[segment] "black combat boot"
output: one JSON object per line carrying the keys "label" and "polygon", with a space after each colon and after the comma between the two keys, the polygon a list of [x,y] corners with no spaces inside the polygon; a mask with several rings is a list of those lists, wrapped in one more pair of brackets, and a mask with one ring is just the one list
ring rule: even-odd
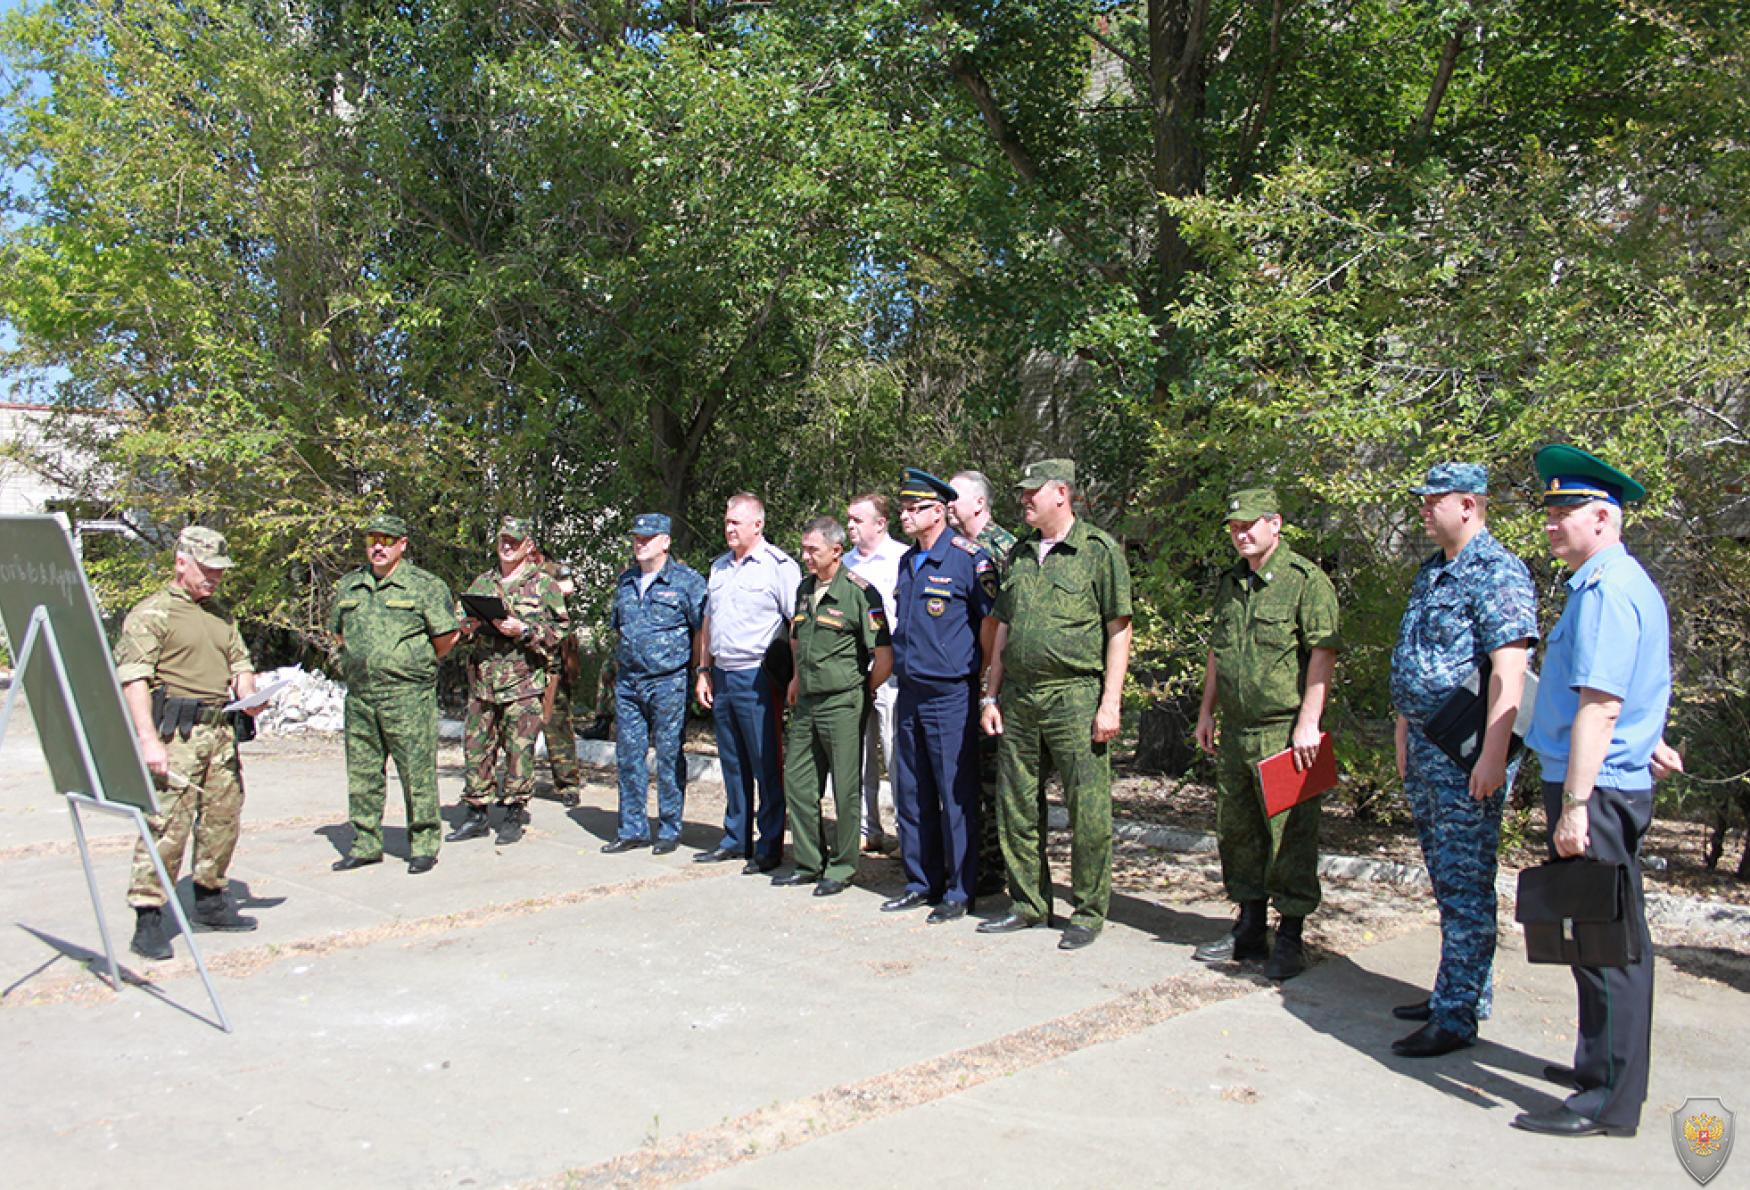
{"label": "black combat boot", "polygon": [[1266,968],[1266,975],[1269,979],[1279,981],[1290,979],[1304,971],[1306,965],[1302,935],[1304,917],[1281,916],[1278,922],[1275,943]]}
{"label": "black combat boot", "polygon": [[457,842],[485,836],[490,833],[488,813],[485,807],[469,805],[464,819],[455,829],[444,836],[445,842]]}
{"label": "black combat boot", "polygon": [[1267,900],[1241,902],[1239,917],[1231,931],[1220,938],[1197,948],[1193,955],[1194,959],[1205,962],[1235,961],[1262,958],[1267,955]]}
{"label": "black combat boot", "polygon": [[197,931],[244,932],[256,930],[259,924],[256,918],[238,914],[233,907],[224,889],[209,889],[197,884],[194,888],[195,894],[195,905],[192,924]]}
{"label": "black combat boot", "polygon": [[614,730],[614,715],[601,714],[596,717],[593,722],[580,733],[581,738],[588,740],[606,740],[612,738]]}
{"label": "black combat boot", "polygon": [[168,960],[173,957],[173,950],[164,932],[161,908],[153,907],[136,909],[137,923],[130,947],[133,952],[147,959],[158,961]]}
{"label": "black combat boot", "polygon": [[520,805],[508,804],[504,807],[504,814],[495,841],[499,846],[514,843],[523,837],[525,816],[524,808]]}

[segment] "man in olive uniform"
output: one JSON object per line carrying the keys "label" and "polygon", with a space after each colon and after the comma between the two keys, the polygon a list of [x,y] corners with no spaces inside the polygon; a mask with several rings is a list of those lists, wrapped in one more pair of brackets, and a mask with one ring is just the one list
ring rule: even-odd
{"label": "man in olive uniform", "polygon": [[1003,856],[1015,905],[1008,916],[980,925],[980,933],[1004,933],[1045,924],[1050,918],[1052,891],[1045,851],[1048,833],[1045,777],[1053,766],[1062,776],[1072,835],[1072,916],[1059,947],[1075,951],[1092,943],[1104,925],[1111,897],[1112,829],[1109,742],[1117,736],[1132,633],[1130,577],[1121,546],[1109,535],[1074,516],[1073,508],[1074,463],[1059,459],[1031,463],[1018,483],[1029,530],[1013,550],[1008,574],[993,612],[997,625],[981,719],[985,733],[1001,737],[998,802]]}
{"label": "man in olive uniform", "polygon": [[[815,896],[835,895],[848,887],[856,871],[861,825],[860,821],[863,725],[875,693],[891,671],[891,641],[881,594],[866,580],[842,565],[846,535],[843,527],[831,517],[819,517],[805,527],[801,545],[803,561],[811,573],[799,585],[790,633],[795,665],[786,703],[793,708],[785,738],[785,786],[795,863],[792,873],[772,879],[776,886],[816,883]],[[820,808],[825,779],[830,771],[837,819],[832,841],[824,848]]]}
{"label": "man in olive uniform", "polygon": [[440,844],[441,820],[437,778],[438,712],[436,682],[439,661],[455,643],[458,631],[450,590],[440,579],[406,559],[407,525],[400,516],[379,513],[364,526],[367,566],[346,575],[338,583],[329,628],[337,637],[342,678],[346,684],[345,739],[350,819],[356,833],[350,853],[332,866],[341,872],[379,863],[383,859],[382,819],[385,807],[387,759],[393,756],[403,789],[410,848],[409,873],[420,874],[434,867]]}
{"label": "man in olive uniform", "polygon": [[562,638],[557,655],[552,664],[550,686],[544,697],[547,707],[543,730],[555,794],[566,808],[579,806],[582,773],[577,754],[573,709],[574,688],[582,670],[578,636],[582,620],[576,601],[576,585],[570,566],[553,561],[543,561],[543,568],[554,581],[560,592],[571,628]]}
{"label": "man in olive uniform", "polygon": [[[1281,507],[1272,488],[1253,488],[1232,493],[1225,506],[1226,525],[1240,561],[1220,578],[1215,604],[1213,644],[1208,657],[1195,741],[1204,752],[1217,756],[1217,840],[1227,894],[1241,909],[1233,931],[1194,951],[1200,962],[1269,957],[1265,975],[1279,981],[1305,970],[1301,927],[1322,898],[1317,872],[1320,801],[1316,798],[1268,818],[1256,765],[1265,758],[1292,748],[1296,768],[1305,771],[1317,758],[1321,736],[1320,724],[1339,646],[1337,596],[1327,576],[1310,561],[1281,544]],[[1279,915],[1275,947],[1267,950],[1267,906],[1273,899]],[[1219,750],[1216,723],[1221,718]]]}
{"label": "man in olive uniform", "polygon": [[[244,793],[234,727],[221,708],[232,697],[246,697],[255,691],[254,669],[232,613],[213,596],[231,562],[224,537],[212,529],[192,525],[179,536],[171,585],[140,602],[125,619],[114,653],[117,674],[143,758],[160,791],[160,812],[146,817],[160,859],[173,887],[192,833],[195,930],[245,931],[257,928],[256,919],[237,914],[226,896],[226,872],[238,838]],[[143,841],[135,849],[128,899],[138,918],[130,949],[145,958],[164,961],[173,954],[161,917],[167,895]]]}
{"label": "man in olive uniform", "polygon": [[469,664],[470,696],[464,731],[465,772],[463,797],[467,816],[445,839],[452,842],[483,836],[489,832],[488,802],[495,786],[498,755],[504,753],[506,774],[498,800],[505,810],[495,842],[505,845],[522,838],[527,804],[534,790],[534,749],[544,718],[543,697],[551,677],[551,667],[568,624],[562,595],[553,579],[533,563],[532,529],[526,519],[504,516],[497,535],[498,565],[477,577],[464,594],[500,598],[507,614],[486,625],[463,609],[461,633],[473,643]]}
{"label": "man in olive uniform", "polygon": [[[1011,551],[1017,540],[1015,535],[994,521],[991,507],[992,487],[989,478],[979,470],[961,470],[952,476],[949,483],[959,495],[946,506],[949,525],[984,548],[991,558],[1000,580],[1007,576]],[[993,896],[1005,889],[1005,868],[1001,846],[997,802],[999,737],[981,733],[978,742],[981,834],[978,883],[975,891],[978,896]]]}

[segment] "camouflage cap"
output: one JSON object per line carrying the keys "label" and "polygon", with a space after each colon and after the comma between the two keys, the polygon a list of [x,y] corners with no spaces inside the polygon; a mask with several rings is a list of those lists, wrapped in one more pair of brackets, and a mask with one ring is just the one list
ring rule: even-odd
{"label": "camouflage cap", "polygon": [[399,539],[409,536],[405,519],[389,513],[378,513],[371,517],[362,527],[360,531],[367,534],[381,534]]}
{"label": "camouflage cap", "polygon": [[1280,515],[1280,503],[1274,488],[1258,487],[1237,490],[1230,493],[1224,506],[1223,522],[1239,522],[1250,523],[1265,515]]}
{"label": "camouflage cap", "polygon": [[1034,490],[1050,482],[1061,482],[1067,485],[1073,485],[1075,481],[1075,468],[1072,460],[1064,459],[1048,459],[1036,461],[1027,465],[1015,486],[1017,490]]}
{"label": "camouflage cap", "polygon": [[631,536],[652,537],[671,533],[672,527],[671,518],[664,514],[651,512],[637,515],[630,530]]}
{"label": "camouflage cap", "polygon": [[507,515],[502,517],[498,525],[497,534],[499,538],[509,537],[518,541],[526,541],[532,539],[533,535],[531,522],[526,518]]}
{"label": "camouflage cap", "polygon": [[225,537],[217,531],[203,526],[189,526],[182,531],[177,542],[177,552],[188,556],[202,566],[218,569],[230,568],[234,563],[227,553],[227,543]]}
{"label": "camouflage cap", "polygon": [[1452,461],[1435,464],[1427,472],[1423,482],[1410,488],[1411,493],[1418,496],[1439,495],[1449,493],[1486,494],[1488,489],[1488,469],[1485,465]]}

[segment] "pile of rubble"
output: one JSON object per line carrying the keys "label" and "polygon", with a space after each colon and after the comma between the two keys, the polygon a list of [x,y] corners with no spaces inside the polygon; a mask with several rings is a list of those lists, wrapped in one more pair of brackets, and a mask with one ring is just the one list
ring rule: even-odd
{"label": "pile of rubble", "polygon": [[293,735],[311,733],[340,733],[344,727],[345,686],[326,677],[320,670],[306,671],[300,666],[291,666],[257,675],[258,687],[264,687],[280,680],[288,680],[289,684],[275,695],[271,703],[256,719],[257,732],[266,735]]}

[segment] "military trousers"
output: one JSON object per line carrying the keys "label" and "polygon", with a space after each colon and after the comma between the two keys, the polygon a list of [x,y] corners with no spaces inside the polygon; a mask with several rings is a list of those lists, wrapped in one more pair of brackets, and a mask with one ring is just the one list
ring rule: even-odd
{"label": "military trousers", "polygon": [[1258,762],[1291,746],[1292,721],[1286,720],[1247,727],[1223,726],[1217,753],[1217,842],[1227,896],[1237,903],[1269,899],[1283,917],[1304,917],[1317,909],[1322,893],[1318,873],[1319,824],[1323,798],[1314,798],[1272,818],[1268,816],[1256,767]]}
{"label": "military trousers", "polygon": [[492,797],[496,783],[498,764],[501,753],[504,761],[503,789],[497,800],[506,805],[524,806],[533,795],[535,784],[535,746],[543,724],[542,693],[537,692],[520,699],[504,701],[470,698],[464,729],[464,785],[462,800],[471,807],[485,809]]}
{"label": "military trousers", "polygon": [[907,890],[952,903],[971,903],[976,893],[979,836],[976,725],[976,685],[970,680],[942,685],[901,682],[896,705],[896,764],[893,775],[897,827]]}
{"label": "military trousers", "polygon": [[[239,836],[244,790],[234,730],[227,724],[194,726],[186,740],[177,734],[165,742],[170,776],[158,782],[159,813],[145,815],[156,849],[173,887],[178,878],[184,853],[193,836],[192,876],[196,885],[216,891],[227,886],[226,874]],[[135,908],[162,907],[167,899],[144,841],[135,847],[127,900]]]}
{"label": "military trousers", "polygon": [[[1653,816],[1653,791],[1629,791],[1597,786],[1588,804],[1588,858],[1627,867],[1630,892],[1624,909],[1639,940],[1640,959],[1626,967],[1572,967],[1578,998],[1578,1031],[1573,1068],[1580,1089],[1566,1099],[1566,1107],[1578,1114],[1616,1127],[1638,1127],[1649,1080],[1655,956],[1646,916],[1639,847]],[[1561,812],[1562,781],[1544,781],[1543,798],[1551,829],[1550,857],[1554,859],[1553,826]]]}
{"label": "military trousers", "polygon": [[785,806],[782,782],[780,724],[782,700],[770,678],[758,666],[736,671],[713,667],[713,715],[726,801],[722,849],[774,866],[781,860],[785,822]]}
{"label": "military trousers", "polygon": [[1072,837],[1071,862],[1072,923],[1097,931],[1103,927],[1109,909],[1112,879],[1112,819],[1109,745],[1092,743],[1092,729],[1102,690],[1099,678],[1027,685],[1008,680],[1000,691],[1003,726],[998,756],[998,803],[1002,860],[1006,864],[1015,913],[1032,920],[1048,920],[1054,900],[1046,851],[1049,833],[1045,778],[1054,769],[1062,778]]}
{"label": "military trousers", "polygon": [[658,814],[657,841],[678,840],[681,834],[686,773],[683,739],[688,698],[688,671],[683,668],[672,673],[653,676],[619,674],[614,685],[618,713],[615,718],[618,789],[618,838],[641,840],[650,838],[648,753],[654,745]]}
{"label": "military trousers", "polygon": [[[861,833],[860,807],[863,730],[870,702],[864,687],[859,686],[841,692],[801,695],[789,715],[785,736],[785,791],[796,872],[848,883],[856,874]],[[836,819],[829,836],[825,831],[821,811],[822,793],[830,775]]]}
{"label": "military trousers", "polygon": [[385,812],[388,760],[393,758],[403,792],[411,856],[436,856],[440,846],[442,827],[437,779],[438,706],[435,686],[421,684],[364,694],[350,690],[344,704],[344,734],[349,800],[349,817],[355,832],[351,855],[369,861],[383,856],[382,820]]}
{"label": "military trousers", "polygon": [[1509,767],[1506,787],[1480,803],[1470,795],[1467,775],[1411,721],[1407,741],[1405,787],[1440,916],[1442,940],[1440,965],[1430,998],[1431,1023],[1461,1037],[1475,1037],[1478,1021],[1488,1017],[1492,970],[1497,938],[1497,901],[1495,885],[1502,813],[1517,764]]}
{"label": "military trousers", "polygon": [[573,686],[562,668],[549,679],[556,684],[552,712],[545,721],[543,731],[555,794],[562,794],[578,790],[583,782],[576,746],[576,737],[572,708]]}

